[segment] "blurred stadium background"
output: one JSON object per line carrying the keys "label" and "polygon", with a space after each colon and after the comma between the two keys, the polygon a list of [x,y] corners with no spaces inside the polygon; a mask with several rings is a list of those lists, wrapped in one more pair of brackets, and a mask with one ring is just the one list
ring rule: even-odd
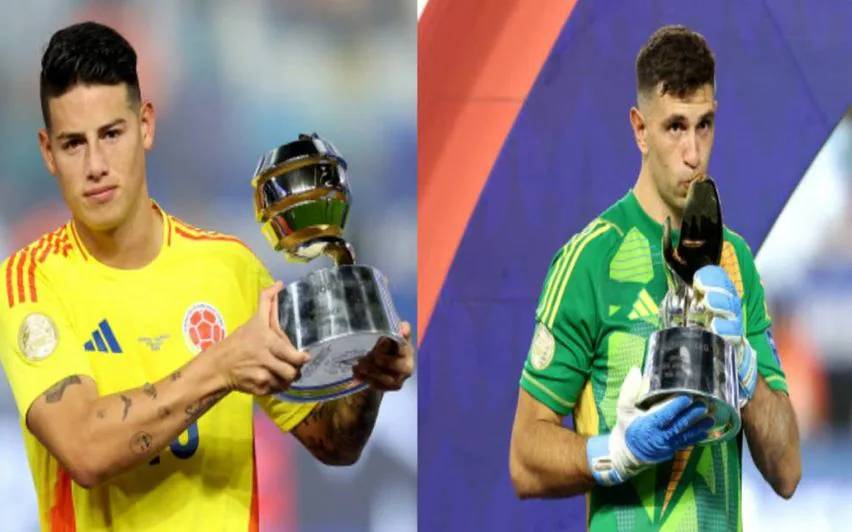
{"label": "blurred stadium background", "polygon": [[[744,449],[742,502],[744,531],[849,530],[852,514],[852,326],[852,132],[851,7],[848,2],[736,1],[697,3],[671,1],[563,0],[480,2],[473,0],[418,0],[419,239],[420,427],[419,523],[423,530],[584,530],[585,500],[518,501],[509,480],[507,458],[520,371],[531,340],[535,302],[553,252],[635,183],[640,161],[629,127],[627,111],[635,97],[635,56],[649,35],[663,24],[685,24],[705,35],[716,56],[718,110],[715,145],[709,171],[719,184],[726,223],[744,236],[756,254],[802,439],[803,479],[789,502],[772,493]],[[447,484],[443,471],[454,470],[455,482]],[[450,444],[445,434],[463,434]]]}
{"label": "blurred stadium background", "polygon": [[[197,2],[147,1],[25,1],[0,0],[0,166],[0,253],[4,256],[62,223],[69,217],[51,177],[43,167],[37,147],[36,130],[42,125],[38,99],[38,78],[41,54],[52,32],[77,21],[94,20],[114,26],[130,41],[138,53],[142,96],[154,102],[158,115],[156,144],[147,161],[151,194],[169,211],[193,224],[240,236],[264,261],[276,277],[289,281],[321,265],[291,266],[271,250],[253,219],[250,179],[260,153],[294,139],[301,132],[316,132],[333,141],[349,163],[354,202],[346,232],[362,262],[379,267],[389,278],[400,315],[416,322],[416,217],[415,40],[416,6],[411,0],[266,0]],[[373,436],[358,465],[338,470],[317,464],[292,438],[284,436],[261,415],[256,417],[262,531],[403,531],[415,529],[417,456],[416,376],[399,392],[386,396]],[[18,415],[4,378],[0,387],[0,506],[1,530],[26,531],[38,529],[35,498],[19,431]]]}

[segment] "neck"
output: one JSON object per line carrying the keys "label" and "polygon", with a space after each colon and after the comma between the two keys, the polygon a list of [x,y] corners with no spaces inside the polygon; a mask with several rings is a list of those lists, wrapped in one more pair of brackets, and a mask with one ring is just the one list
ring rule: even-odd
{"label": "neck", "polygon": [[92,256],[100,262],[111,267],[123,269],[137,269],[145,266],[154,260],[159,253],[162,245],[162,215],[159,210],[151,208],[150,201],[147,196],[130,217],[117,227],[104,231],[93,230],[75,219],[75,226],[82,242]]}
{"label": "neck", "polygon": [[673,208],[663,200],[651,175],[645,164],[643,164],[638,178],[633,190],[634,194],[642,209],[654,220],[658,223],[664,224],[667,217],[671,219],[672,229],[680,229],[682,218],[682,211]]}

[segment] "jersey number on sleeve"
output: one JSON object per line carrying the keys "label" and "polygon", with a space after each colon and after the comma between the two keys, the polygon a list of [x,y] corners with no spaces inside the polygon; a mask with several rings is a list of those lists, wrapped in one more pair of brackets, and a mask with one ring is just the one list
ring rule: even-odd
{"label": "jersey number on sleeve", "polygon": [[188,426],[185,432],[186,436],[186,443],[182,443],[181,441],[183,434],[179,435],[170,445],[170,449],[175,456],[180,459],[187,459],[193,456],[197,450],[199,445],[199,435],[197,422],[194,422]]}

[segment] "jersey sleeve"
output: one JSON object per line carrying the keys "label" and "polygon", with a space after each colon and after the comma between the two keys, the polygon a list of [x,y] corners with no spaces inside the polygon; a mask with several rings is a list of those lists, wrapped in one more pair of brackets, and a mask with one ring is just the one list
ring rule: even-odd
{"label": "jersey sleeve", "polygon": [[557,253],[551,262],[538,303],[533,337],[519,383],[524,390],[558,414],[563,416],[570,413],[589,375],[594,351],[594,341],[599,326],[595,308],[594,269],[592,264],[594,260],[586,247],[593,232],[576,236]]}
{"label": "jersey sleeve", "polygon": [[266,412],[269,417],[282,431],[287,432],[300,423],[313,409],[319,403],[297,403],[280,400],[274,395],[256,397],[256,403]]}
{"label": "jersey sleeve", "polygon": [[739,247],[740,259],[744,292],[743,304],[746,323],[746,335],[750,344],[757,352],[758,369],[759,373],[763,377],[770,389],[789,393],[785,375],[781,366],[776,346],[772,336],[771,327],[772,323],[766,305],[764,289],[755,265],[753,255],[747,244],[743,241]]}
{"label": "jersey sleeve", "polygon": [[[10,295],[8,281],[3,289],[1,304],[7,307],[0,311],[0,359],[11,387],[19,413],[24,418],[35,399],[51,386],[66,377],[73,375],[94,376],[88,358],[83,348],[83,343],[73,328],[71,319],[59,295],[41,274],[36,270],[33,284],[18,292],[13,282]],[[3,263],[1,271],[8,273],[8,263]],[[37,297],[32,297],[33,286],[37,288]]]}

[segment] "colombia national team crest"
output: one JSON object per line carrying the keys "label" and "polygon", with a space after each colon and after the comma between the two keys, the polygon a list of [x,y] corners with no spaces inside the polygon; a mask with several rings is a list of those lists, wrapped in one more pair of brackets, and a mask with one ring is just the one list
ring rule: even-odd
{"label": "colombia national team crest", "polygon": [[221,313],[212,305],[205,303],[195,303],[189,307],[184,316],[183,327],[184,339],[191,352],[197,354],[222,340],[226,334],[226,327]]}

